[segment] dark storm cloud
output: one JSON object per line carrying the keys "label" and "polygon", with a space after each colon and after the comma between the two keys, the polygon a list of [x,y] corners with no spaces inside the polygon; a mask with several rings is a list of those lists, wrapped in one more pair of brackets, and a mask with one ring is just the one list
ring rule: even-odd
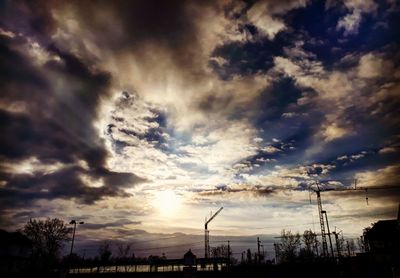
{"label": "dark storm cloud", "polygon": [[[342,219],[370,219],[372,218],[377,220],[375,221],[382,220],[397,219],[397,206],[387,206],[389,207],[381,208],[377,208],[372,214],[370,211],[366,210],[365,212],[349,213],[341,215],[332,215],[332,220],[336,221]],[[375,201],[376,203],[388,201],[384,199],[379,200],[375,199],[374,201],[371,201],[371,205]],[[367,203],[365,203],[365,206],[367,206]],[[370,223],[371,226],[374,223]]]}
{"label": "dark storm cloud", "polygon": [[[0,80],[3,90],[1,98],[2,102],[9,105],[14,102],[24,103],[24,111],[20,113],[9,111],[1,111],[2,129],[2,155],[10,154],[9,158],[15,158],[31,156],[51,159],[53,152],[59,152],[64,162],[74,161],[73,156],[85,159],[89,164],[103,165],[106,152],[99,141],[97,133],[91,122],[96,119],[97,106],[101,97],[106,97],[110,77],[104,72],[92,72],[77,58],[70,54],[56,52],[63,62],[56,62],[50,61],[43,66],[44,70],[37,67],[23,55],[12,49],[25,46],[26,42],[17,42],[1,39],[0,48],[3,62],[0,67],[0,72],[7,72]],[[54,81],[69,83],[70,87],[61,88],[57,89],[53,87]],[[51,46],[52,51],[56,51],[55,46]],[[57,90],[66,90],[61,92]]]}
{"label": "dark storm cloud", "polygon": [[[145,46],[153,46],[167,50],[174,62],[185,67],[193,62],[197,55],[196,50],[196,46],[199,42],[196,36],[197,32],[197,27],[194,22],[198,15],[197,7],[208,5],[207,1],[203,1],[192,3],[189,1],[160,1],[154,0],[124,1],[121,0],[117,1],[99,1],[87,2],[83,9],[80,1],[71,1],[65,6],[72,10],[79,21],[83,28],[95,35],[94,38],[96,44],[107,48],[115,53],[130,51],[138,52],[145,51]],[[107,19],[104,18],[103,11],[107,11]]]}
{"label": "dark storm cloud", "polygon": [[[33,87],[33,89],[45,89],[48,85],[45,79],[34,68],[30,63],[29,59],[17,53],[10,48],[10,44],[13,43],[13,39],[8,38],[0,34],[0,51],[2,59],[0,66],[1,77],[0,82],[2,88],[5,89],[13,83],[10,82],[22,82]],[[19,92],[12,97],[18,100],[23,97],[23,92]],[[0,98],[4,99],[11,98],[8,94],[1,94]],[[16,43],[24,43],[25,39],[15,38]]]}
{"label": "dark storm cloud", "polygon": [[243,184],[238,187],[233,187],[225,185],[220,185],[215,187],[215,189],[196,189],[191,191],[196,192],[200,196],[204,197],[225,196],[229,197],[230,196],[234,198],[235,194],[248,193],[254,194],[256,196],[267,196],[275,194],[280,191],[285,189],[280,188],[277,186],[271,186],[265,187],[267,186],[254,185],[256,186]]}
{"label": "dark storm cloud", "polygon": [[210,95],[202,99],[198,105],[199,109],[203,111],[208,112],[219,111],[228,105],[233,100],[233,96],[229,95],[218,96],[212,95]]}
{"label": "dark storm cloud", "polygon": [[56,1],[3,1],[0,5],[0,26],[4,27],[7,30],[11,30],[14,32],[35,37],[42,40],[49,41],[48,35],[54,32],[56,28],[56,23],[53,18],[52,13],[52,9],[59,6],[60,1],[54,0]]}
{"label": "dark storm cloud", "polygon": [[[124,197],[131,196],[122,189],[129,187],[141,181],[141,179],[130,173],[116,173],[105,169],[90,171],[76,166],[74,167],[63,167],[62,169],[50,174],[45,173],[27,174],[2,174],[1,179],[7,181],[6,186],[0,190],[0,196],[2,207],[17,206],[22,206],[38,199],[46,199],[51,200],[59,198],[64,199],[74,199],[78,202],[86,204],[91,204],[106,197]],[[85,175],[95,181],[102,179],[105,186],[97,187],[89,187],[87,183],[80,177]]]}
{"label": "dark storm cloud", "polygon": [[[0,117],[0,155],[2,163],[0,177],[4,185],[0,188],[1,207],[24,205],[34,200],[59,198],[73,199],[83,203],[89,204],[109,196],[129,196],[124,189],[144,180],[131,173],[120,173],[111,171],[106,168],[106,160],[108,153],[103,142],[94,126],[100,101],[109,96],[110,75],[106,72],[97,69],[68,51],[59,49],[51,40],[49,36],[54,29],[49,9],[50,3],[43,4],[29,4],[22,2],[12,2],[2,7],[2,13],[7,12],[7,16],[3,17],[1,25],[15,27],[10,31],[19,32],[11,36],[0,35],[0,70],[1,74],[0,83],[2,87]],[[51,172],[36,171],[28,174],[15,173],[3,165],[10,164],[17,164],[33,157],[41,164],[49,165],[57,163],[67,164]],[[34,59],[41,59],[36,55],[44,55],[57,59],[47,58],[43,65],[38,64]],[[101,187],[89,187],[87,183],[100,181],[105,185]],[[11,15],[16,16],[21,13],[25,15],[16,23]],[[42,52],[38,54],[29,52],[36,47]],[[36,44],[31,43],[36,35],[40,36]],[[19,105],[16,109],[12,108],[15,103]],[[76,166],[83,163],[88,166]]]}
{"label": "dark storm cloud", "polygon": [[396,185],[387,185],[381,184],[381,185],[365,187],[361,186],[357,186],[357,190],[354,190],[354,186],[350,186],[347,190],[337,191],[330,191],[325,193],[338,198],[342,198],[346,196],[350,197],[353,196],[359,196],[363,198],[368,197],[369,201],[373,201],[377,203],[384,203],[389,201],[395,203],[398,199],[400,195],[400,188]]}
{"label": "dark storm cloud", "polygon": [[85,225],[81,227],[84,229],[94,229],[94,230],[98,229],[111,228],[116,227],[120,227],[126,225],[131,225],[129,224],[137,225],[142,223],[139,221],[132,221],[128,219],[124,218],[113,222],[110,222],[98,224],[85,222]]}

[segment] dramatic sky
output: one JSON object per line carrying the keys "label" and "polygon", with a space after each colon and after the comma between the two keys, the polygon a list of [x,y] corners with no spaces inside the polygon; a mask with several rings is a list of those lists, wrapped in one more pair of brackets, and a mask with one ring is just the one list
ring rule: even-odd
{"label": "dramatic sky", "polygon": [[[212,235],[278,234],[283,228],[301,232],[308,228],[319,230],[316,194],[310,194],[308,188],[320,180],[322,188],[350,188],[356,179],[359,187],[398,186],[400,178],[400,6],[396,0],[379,1],[369,0],[319,1],[296,0],[262,1],[10,1],[0,1],[0,226],[11,230],[19,228],[30,218],[46,217],[86,221],[79,229],[81,239],[137,239],[140,235],[184,233],[198,235],[203,233],[204,219],[221,206],[225,208],[210,225]],[[399,189],[370,190],[366,204],[364,191],[322,192],[323,207],[327,210],[331,228],[336,227],[346,234],[360,234],[363,228],[380,219],[395,218],[400,197]]]}

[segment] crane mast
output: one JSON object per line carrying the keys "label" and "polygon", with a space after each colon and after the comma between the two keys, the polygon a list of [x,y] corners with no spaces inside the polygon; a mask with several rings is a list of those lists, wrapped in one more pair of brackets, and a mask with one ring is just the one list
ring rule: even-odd
{"label": "crane mast", "polygon": [[210,254],[209,236],[208,224],[220,213],[223,208],[222,206],[218,211],[211,216],[210,219],[207,220],[206,218],[205,223],[205,258],[209,258]]}
{"label": "crane mast", "polygon": [[329,239],[331,254],[332,258],[334,257],[334,253],[333,248],[331,236],[329,225],[327,214],[328,213],[324,210],[323,212],[325,215],[327,229],[328,233],[327,234]]}
{"label": "crane mast", "polygon": [[322,204],[320,194],[320,189],[318,188],[319,189],[315,191],[317,195],[317,199],[319,216],[320,222],[321,232],[322,242],[323,256],[328,256],[328,248],[326,236],[324,220],[323,215]]}

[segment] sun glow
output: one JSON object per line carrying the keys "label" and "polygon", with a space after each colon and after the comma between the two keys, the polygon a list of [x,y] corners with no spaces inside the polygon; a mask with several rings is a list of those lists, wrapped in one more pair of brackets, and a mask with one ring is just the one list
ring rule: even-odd
{"label": "sun glow", "polygon": [[167,190],[165,191],[161,191],[154,194],[154,197],[152,203],[153,207],[155,207],[158,211],[160,213],[166,216],[173,216],[177,214],[182,202],[182,197],[171,190]]}

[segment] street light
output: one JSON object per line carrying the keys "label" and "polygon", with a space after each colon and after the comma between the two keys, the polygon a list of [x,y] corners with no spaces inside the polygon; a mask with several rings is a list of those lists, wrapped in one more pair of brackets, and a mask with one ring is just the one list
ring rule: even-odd
{"label": "street light", "polygon": [[70,258],[71,258],[73,250],[74,243],[75,233],[77,223],[80,224],[84,224],[84,222],[83,221],[79,222],[76,222],[76,220],[71,220],[69,224],[73,224],[74,225],[73,230],[73,234],[70,253]]}

